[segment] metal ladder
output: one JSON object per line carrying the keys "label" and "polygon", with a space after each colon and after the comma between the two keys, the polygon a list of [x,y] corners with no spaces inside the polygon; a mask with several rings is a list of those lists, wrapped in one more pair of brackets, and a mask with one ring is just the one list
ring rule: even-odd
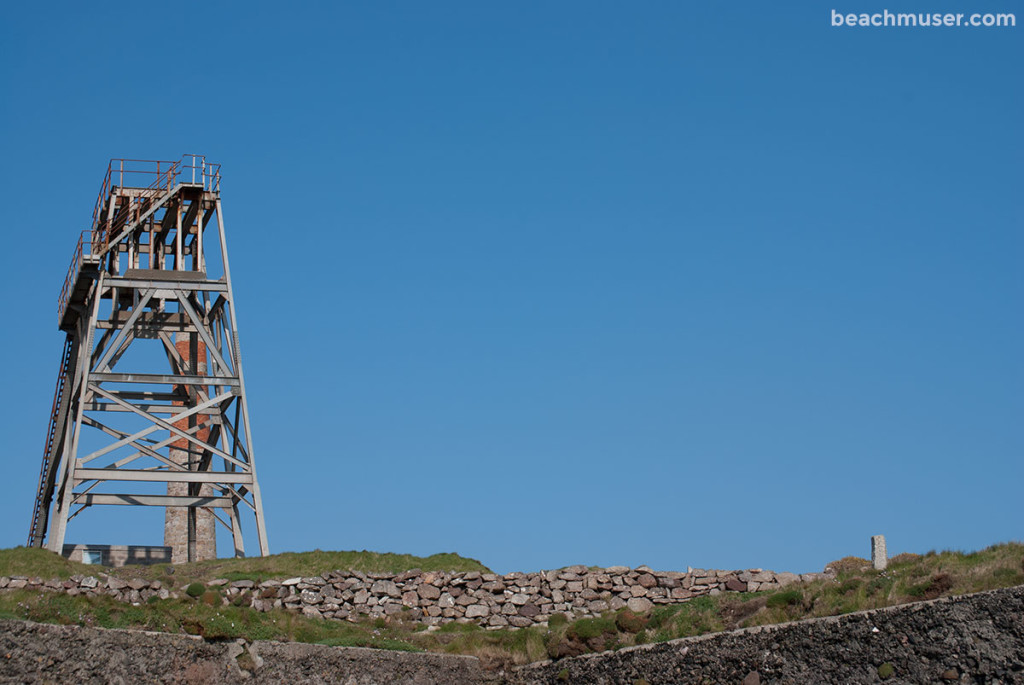
{"label": "metal ladder", "polygon": [[51,470],[52,454],[59,416],[61,412],[61,402],[65,385],[68,381],[68,375],[72,346],[72,336],[67,334],[58,374],[50,420],[47,432],[38,488],[35,500],[28,542],[28,546],[41,546],[45,535],[45,524],[41,521],[49,506],[52,495],[54,484],[51,477]]}

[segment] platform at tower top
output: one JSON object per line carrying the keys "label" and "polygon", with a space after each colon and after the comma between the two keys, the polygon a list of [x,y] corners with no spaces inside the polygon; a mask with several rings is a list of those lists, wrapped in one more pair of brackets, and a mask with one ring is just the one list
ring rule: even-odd
{"label": "platform at tower top", "polygon": [[[208,162],[203,155],[185,154],[178,161],[169,160],[111,159],[93,208],[91,228],[81,232],[58,300],[58,328],[67,332],[73,328],[78,317],[77,306],[84,302],[93,281],[97,278],[104,256],[113,250],[125,251],[124,243],[146,226],[150,227],[149,241],[163,240],[176,226],[170,225],[168,210],[172,199],[187,190],[191,196],[212,203],[219,197],[222,165]],[[185,261],[180,253],[170,271],[193,273],[184,268]],[[182,228],[191,236],[195,215],[188,215]],[[154,263],[151,257],[151,272],[162,271],[163,263]],[[165,212],[156,231],[156,215],[161,209]],[[150,250],[150,243],[142,243],[139,247],[146,252]],[[194,233],[202,232],[199,226]]]}

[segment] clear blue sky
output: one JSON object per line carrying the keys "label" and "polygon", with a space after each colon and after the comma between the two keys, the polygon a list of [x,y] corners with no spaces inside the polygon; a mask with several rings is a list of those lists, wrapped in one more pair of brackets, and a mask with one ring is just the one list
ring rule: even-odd
{"label": "clear blue sky", "polygon": [[[833,29],[829,11],[926,11],[1024,11],[1011,1],[792,2],[557,2],[220,3],[11,5],[0,24],[0,181],[6,209],[2,264],[6,320],[0,358],[5,359],[0,547],[25,543],[62,335],[55,328],[55,302],[79,231],[85,228],[109,157],[175,158],[196,151],[224,164],[223,199],[271,550],[362,549],[416,553],[458,551],[503,572],[584,564],[817,570],[833,558],[869,552],[869,535],[885,533],[891,552],[980,547],[1024,536],[1021,490],[1024,473],[1024,272],[1022,26],[1011,29]],[[69,542],[160,543],[163,519],[118,510],[72,522]]]}

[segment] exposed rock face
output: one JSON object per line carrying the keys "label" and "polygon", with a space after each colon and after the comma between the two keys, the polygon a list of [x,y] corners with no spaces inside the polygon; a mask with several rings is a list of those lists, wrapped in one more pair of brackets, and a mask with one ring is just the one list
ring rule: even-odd
{"label": "exposed rock face", "polygon": [[228,663],[223,656],[223,647],[206,642],[199,637],[131,631],[90,629],[76,626],[60,626],[8,620],[2,620],[0,628],[0,682],[160,682],[199,683],[206,677],[211,682],[224,677]]}
{"label": "exposed rock face", "polygon": [[958,682],[1024,683],[1024,586],[853,614],[684,639],[521,667],[509,676],[507,682],[517,685],[561,682],[594,684],[633,683],[641,679],[651,683],[690,683],[829,684]]}
{"label": "exposed rock face", "polygon": [[353,685],[449,683],[466,684],[486,682],[477,659],[471,657],[353,648],[336,648],[310,644],[261,641],[206,642],[200,637],[121,630],[112,630],[0,620],[0,682],[37,683],[171,683],[184,685],[341,682]]}
{"label": "exposed rock face", "polygon": [[[341,571],[328,572],[320,576],[261,582],[214,580],[207,584],[224,592],[226,602],[246,593],[249,606],[262,612],[279,607],[308,615],[341,620],[360,616],[379,617],[404,612],[410,617],[432,626],[459,620],[495,627],[521,627],[542,623],[557,612],[590,617],[626,606],[640,614],[659,604],[681,603],[698,596],[723,592],[765,591],[779,588],[786,583],[823,577],[820,573],[799,575],[760,570],[735,571],[695,570],[688,573],[651,571],[648,567],[593,569],[576,566],[564,569],[531,573],[512,573],[502,576],[481,572],[453,573],[410,571],[398,575]],[[69,581],[46,581],[21,577],[0,578],[0,589],[24,587],[77,594],[108,595],[125,602],[138,603],[157,595],[162,598],[177,596],[184,590],[164,587],[160,581],[133,581],[128,584],[102,574],[95,576],[75,576]]]}

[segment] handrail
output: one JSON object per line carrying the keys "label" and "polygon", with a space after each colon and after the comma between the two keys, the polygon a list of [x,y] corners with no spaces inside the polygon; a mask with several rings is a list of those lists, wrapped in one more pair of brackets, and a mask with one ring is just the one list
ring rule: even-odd
{"label": "handrail", "polygon": [[[141,202],[127,202],[113,217],[109,226],[99,215],[94,215],[93,230],[98,234],[94,238],[96,242],[105,243],[111,235],[116,235],[128,222],[134,204],[141,209]],[[177,176],[175,163],[165,171],[160,171],[159,166],[163,162],[158,162],[156,177],[147,187],[142,188],[142,193],[135,199],[144,200],[149,200],[153,199],[163,192],[170,192],[174,185]],[[124,173],[136,173],[119,169],[119,180],[123,183]],[[103,211],[101,206],[97,211]],[[108,189],[112,188],[105,183]]]}
{"label": "handrail", "polygon": [[58,300],[58,326],[63,321],[63,317],[68,305],[71,292],[84,260],[84,256],[94,254],[96,246],[93,230],[86,230],[81,232]]}
{"label": "handrail", "polygon": [[[172,191],[179,183],[202,186],[204,191],[219,193],[221,164],[207,162],[204,155],[185,154],[177,161],[116,158],[110,160],[93,211],[91,228],[81,233],[58,300],[58,326],[63,319],[71,293],[86,255],[100,255],[107,246],[107,242],[118,235],[128,225],[132,215],[138,216],[147,211],[146,203]],[[115,188],[130,188],[140,191],[113,214],[109,223],[103,213],[111,199]]]}
{"label": "handrail", "polygon": [[[102,222],[101,214],[114,186],[138,188],[150,190],[157,186],[165,186],[168,191],[178,182],[200,183],[206,191],[220,192],[220,164],[207,162],[204,155],[186,154],[176,161],[118,158],[110,160],[101,188],[94,206],[92,224],[94,228]],[[143,183],[149,177],[155,177],[148,183]],[[131,185],[125,185],[126,176]],[[134,183],[141,175],[142,181]]]}
{"label": "handrail", "polygon": [[40,530],[40,524],[41,512],[48,504],[46,493],[53,485],[50,476],[51,452],[53,447],[62,400],[64,387],[66,383],[72,346],[72,338],[69,334],[66,338],[57,379],[49,424],[47,430],[39,482],[35,499],[28,541],[28,546],[40,546],[45,535],[45,530]]}

